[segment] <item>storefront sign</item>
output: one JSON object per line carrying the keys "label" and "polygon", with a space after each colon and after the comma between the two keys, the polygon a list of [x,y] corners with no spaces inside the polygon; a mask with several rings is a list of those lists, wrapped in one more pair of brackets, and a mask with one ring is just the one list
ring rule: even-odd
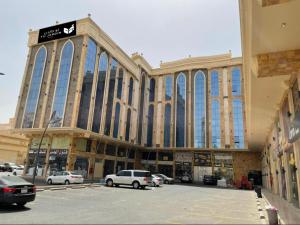
{"label": "storefront sign", "polygon": [[197,166],[211,167],[212,165],[211,157],[211,153],[209,152],[205,152],[201,153],[195,153],[194,156],[194,165]]}
{"label": "storefront sign", "polygon": [[297,112],[295,115],[295,117],[293,121],[291,122],[289,131],[289,135],[288,142],[291,143],[292,143],[298,140],[300,136],[300,112]]}
{"label": "storefront sign", "polygon": [[184,152],[186,153],[175,153],[175,161],[180,162],[191,162],[193,157],[193,154],[188,152]]}
{"label": "storefront sign", "polygon": [[51,148],[52,149],[68,149],[69,147],[70,142],[70,138],[66,137],[54,137],[52,141]]}
{"label": "storefront sign", "polygon": [[[38,149],[40,142],[41,139],[39,138],[33,138],[31,142],[31,147],[29,148],[34,149]],[[40,148],[46,149],[48,148],[48,144],[49,140],[48,137],[44,137]]]}
{"label": "storefront sign", "polygon": [[39,43],[41,43],[53,40],[68,37],[77,35],[76,34],[76,21],[71,21],[73,22],[70,22],[58,25],[45,28],[39,30],[38,44]]}

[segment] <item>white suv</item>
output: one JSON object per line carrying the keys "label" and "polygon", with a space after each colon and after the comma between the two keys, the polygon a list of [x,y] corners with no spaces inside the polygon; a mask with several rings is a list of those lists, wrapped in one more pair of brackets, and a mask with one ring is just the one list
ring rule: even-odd
{"label": "white suv", "polygon": [[134,189],[138,189],[139,187],[144,188],[149,185],[151,185],[151,174],[149,171],[141,170],[122,170],[115,174],[107,175],[105,178],[105,182],[107,186],[112,187],[113,185],[117,186],[122,185],[128,185],[133,186]]}

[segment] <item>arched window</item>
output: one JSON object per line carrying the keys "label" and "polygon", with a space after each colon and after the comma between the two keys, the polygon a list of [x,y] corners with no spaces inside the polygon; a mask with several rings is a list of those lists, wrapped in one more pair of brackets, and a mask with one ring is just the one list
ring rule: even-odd
{"label": "arched window", "polygon": [[211,73],[211,96],[219,96],[219,82],[218,71],[214,70]]}
{"label": "arched window", "polygon": [[118,138],[119,125],[120,113],[120,105],[117,101],[116,106],[115,112],[114,125],[113,136],[114,138]]}
{"label": "arched window", "polygon": [[102,113],[103,99],[105,87],[106,77],[108,65],[108,57],[106,52],[102,52],[99,59],[98,72],[98,77],[96,93],[95,104],[93,120],[92,131],[98,133],[99,133],[102,116]]}
{"label": "arched window", "polygon": [[123,70],[121,67],[119,70],[118,81],[117,94],[117,98],[121,99],[122,94],[123,78]]}
{"label": "arched window", "polygon": [[84,129],[87,129],[88,118],[89,116],[90,103],[91,95],[93,80],[94,70],[95,66],[96,58],[97,47],[95,42],[91,39],[89,39],[88,44],[86,56],[86,58],[84,70],[84,74],[82,86],[80,104],[78,118],[77,123],[77,127]]}
{"label": "arched window", "polygon": [[33,126],[37,106],[42,82],[47,55],[47,51],[45,47],[43,46],[44,47],[40,47],[35,57],[35,59],[33,71],[31,77],[30,85],[26,102],[26,105],[23,118],[23,123],[22,127],[25,128],[32,128]]}
{"label": "arched window", "polygon": [[153,132],[153,124],[154,110],[154,106],[151,104],[149,107],[148,116],[148,120],[147,137],[147,146],[150,147],[152,146]]}
{"label": "arched window", "polygon": [[242,103],[240,99],[233,99],[233,103],[232,101],[233,107],[233,116],[234,134],[234,142],[235,148],[244,148],[244,134],[243,115],[243,108]]}
{"label": "arched window", "polygon": [[133,78],[132,77],[130,78],[129,87],[128,101],[128,105],[131,106],[132,104],[133,89]]}
{"label": "arched window", "polygon": [[141,144],[142,134],[143,121],[144,105],[144,101],[145,85],[145,75],[142,74],[141,90],[140,95],[139,112],[138,129],[138,143]]}
{"label": "arched window", "polygon": [[185,138],[186,110],[186,75],[182,72],[178,75],[177,79],[176,84],[177,82],[176,89],[176,147],[184,147],[185,145]]}
{"label": "arched window", "polygon": [[128,109],[127,113],[126,128],[125,140],[128,141],[130,140],[130,132],[131,118],[131,109]]}
{"label": "arched window", "polygon": [[70,76],[73,57],[74,47],[73,43],[69,39],[65,44],[62,50],[59,67],[58,78],[57,76],[54,100],[52,108],[52,112],[56,111],[55,112],[55,117],[54,121],[56,121],[50,125],[53,127],[61,127],[63,123],[64,112],[65,110],[65,106],[68,90]]}
{"label": "arched window", "polygon": [[170,75],[169,75],[165,77],[165,99],[166,101],[171,100],[173,91],[173,77]]}
{"label": "arched window", "polygon": [[212,137],[212,147],[215,148],[219,148],[221,147],[220,130],[220,107],[219,100],[214,99],[212,100],[211,109],[211,117]]}
{"label": "arched window", "polygon": [[115,85],[116,74],[117,70],[118,62],[114,59],[113,58],[111,63],[110,70],[109,86],[107,100],[106,112],[105,125],[104,134],[109,136],[110,134],[111,123],[112,115],[112,111],[114,95]]}
{"label": "arched window", "polygon": [[204,148],[205,146],[206,140],[205,142],[206,136],[206,99],[205,92],[206,94],[205,76],[203,72],[202,71],[198,71],[195,75],[194,80],[194,147],[200,148]]}
{"label": "arched window", "polygon": [[240,96],[241,94],[241,84],[240,69],[238,68],[233,68],[232,71],[232,95],[235,96]]}
{"label": "arched window", "polygon": [[171,128],[171,105],[172,104],[168,103],[165,105],[165,109],[164,126],[164,147],[170,147]]}
{"label": "arched window", "polygon": [[155,99],[155,80],[153,77],[150,81],[150,91],[149,98],[149,102],[153,102]]}

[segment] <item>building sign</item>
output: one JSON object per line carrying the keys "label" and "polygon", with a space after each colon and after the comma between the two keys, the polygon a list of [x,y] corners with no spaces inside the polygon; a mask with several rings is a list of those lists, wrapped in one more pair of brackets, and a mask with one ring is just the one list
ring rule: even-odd
{"label": "building sign", "polygon": [[38,43],[41,43],[54,40],[57,39],[74,36],[76,35],[76,21],[66,23],[41,29],[39,31]]}
{"label": "building sign", "polygon": [[[31,142],[31,147],[29,148],[34,149],[38,149],[41,139],[39,138],[33,138]],[[44,137],[40,148],[42,149],[46,149],[48,148],[48,144],[49,140],[48,137]]]}
{"label": "building sign", "polygon": [[68,149],[70,144],[70,138],[66,137],[54,137],[52,141],[51,148],[54,149]]}
{"label": "building sign", "polygon": [[178,152],[180,153],[175,153],[175,161],[178,162],[192,162],[193,156],[193,154],[188,152],[181,152],[183,153]]}
{"label": "building sign", "polygon": [[289,132],[288,142],[291,143],[292,143],[299,139],[300,135],[300,112],[297,112],[295,115],[295,117],[293,121],[292,121],[290,125]]}
{"label": "building sign", "polygon": [[194,165],[197,166],[211,167],[212,165],[211,157],[211,153],[209,152],[204,152],[200,153],[195,153],[194,156]]}

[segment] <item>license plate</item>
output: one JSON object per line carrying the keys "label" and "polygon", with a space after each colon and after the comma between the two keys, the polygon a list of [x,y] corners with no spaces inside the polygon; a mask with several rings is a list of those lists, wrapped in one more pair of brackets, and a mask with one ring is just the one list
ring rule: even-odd
{"label": "license plate", "polygon": [[21,191],[22,195],[23,194],[28,192],[28,189],[26,188],[22,188]]}

